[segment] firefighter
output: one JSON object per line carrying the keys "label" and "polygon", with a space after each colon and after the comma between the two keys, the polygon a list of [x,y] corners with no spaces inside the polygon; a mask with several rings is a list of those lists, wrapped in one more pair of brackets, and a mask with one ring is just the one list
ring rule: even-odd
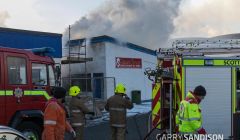
{"label": "firefighter", "polygon": [[132,109],[133,107],[133,105],[129,98],[126,94],[126,90],[125,86],[121,83],[120,83],[116,86],[115,91],[115,95],[111,96],[107,101],[106,105],[105,106],[105,110],[109,111],[110,113],[110,125],[112,133],[112,140],[125,140],[126,134],[126,109]]}
{"label": "firefighter", "polygon": [[206,132],[204,128],[202,126],[202,116],[200,107],[200,103],[204,98],[206,95],[206,91],[204,87],[200,85],[196,87],[195,88],[193,92],[189,91],[187,95],[185,100],[181,101],[179,110],[178,111],[176,116],[177,132],[178,130],[180,134],[206,134]]}
{"label": "firefighter", "polygon": [[64,88],[60,87],[54,87],[53,92],[52,90],[53,96],[53,98],[52,98],[47,102],[45,111],[44,112],[44,130],[42,136],[42,140],[64,140],[64,135],[66,131],[67,131],[71,133],[75,136],[75,132],[66,119],[66,112],[64,107],[62,103],[64,102],[65,94],[66,96],[66,91]]}
{"label": "firefighter", "polygon": [[71,123],[76,133],[76,140],[83,140],[84,128],[85,118],[85,114],[89,114],[94,115],[94,112],[92,112],[85,106],[84,101],[83,99],[78,96],[81,91],[79,87],[77,86],[72,86],[69,91],[69,95],[73,97],[72,98],[70,102],[70,106],[69,106],[71,117],[70,116]]}

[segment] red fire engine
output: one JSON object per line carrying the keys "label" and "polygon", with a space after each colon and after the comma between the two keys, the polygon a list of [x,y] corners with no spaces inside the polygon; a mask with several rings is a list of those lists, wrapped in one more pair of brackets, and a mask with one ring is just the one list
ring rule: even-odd
{"label": "red fire engine", "polygon": [[[51,57],[43,56],[41,52],[41,49],[35,50],[35,54],[33,52],[26,50],[22,50],[10,48],[6,48],[0,47],[0,106],[1,109],[0,114],[0,125],[7,125],[11,127],[15,128],[19,130],[29,137],[35,140],[40,140],[42,130],[43,122],[43,109],[44,111],[46,101],[50,98],[50,87],[55,86],[54,63],[53,59]],[[47,53],[47,48],[44,49]]]}

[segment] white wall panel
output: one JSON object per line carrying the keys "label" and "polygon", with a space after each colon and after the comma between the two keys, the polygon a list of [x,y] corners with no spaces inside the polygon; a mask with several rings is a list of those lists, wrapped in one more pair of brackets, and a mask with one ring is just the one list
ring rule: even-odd
{"label": "white wall panel", "polygon": [[206,88],[207,94],[205,98],[201,103],[202,110],[203,116],[203,127],[206,129],[207,133],[213,134],[214,133],[220,134],[224,134],[225,139],[226,138],[231,135],[231,68],[226,68],[220,67],[216,68],[210,67],[187,67],[186,70],[186,91],[185,93],[190,90],[194,91],[194,88],[198,85],[202,85]]}
{"label": "white wall panel", "polygon": [[[151,99],[152,89],[152,82],[148,79],[146,75],[144,75],[145,68],[150,67],[155,70],[157,58],[155,56],[141,52],[122,46],[118,46],[110,43],[106,43],[106,71],[107,76],[111,77],[112,76],[116,77],[116,83],[123,82],[126,86],[128,95],[131,96],[131,91],[134,90],[141,90],[142,100],[147,100]],[[117,57],[130,58],[141,58],[142,60],[142,68],[116,68],[115,65],[115,58]],[[109,97],[114,94],[109,92],[107,97]]]}

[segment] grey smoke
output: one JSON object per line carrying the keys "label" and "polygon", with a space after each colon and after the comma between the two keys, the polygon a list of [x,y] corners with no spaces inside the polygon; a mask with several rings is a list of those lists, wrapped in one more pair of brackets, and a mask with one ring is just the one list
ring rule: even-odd
{"label": "grey smoke", "polygon": [[[76,21],[71,27],[71,39],[83,38],[87,37],[88,38],[96,36],[104,35],[108,35],[119,39],[123,41],[127,41],[133,43],[146,47],[154,49],[161,47],[163,47],[163,45],[170,35],[174,30],[173,19],[177,16],[178,10],[179,5],[181,0],[107,0],[102,6]],[[67,28],[62,39],[66,41],[68,38],[68,30]]]}
{"label": "grey smoke", "polygon": [[8,12],[4,11],[0,11],[0,27],[5,27],[6,25],[5,26],[6,19],[10,18],[9,17],[9,16]]}
{"label": "grey smoke", "polygon": [[175,30],[173,34],[171,36],[172,38],[195,37],[210,37],[222,35],[227,34],[239,33],[240,31],[240,25],[239,27],[240,19],[238,13],[240,13],[240,7],[239,9],[240,1],[238,0],[182,0],[180,5],[179,8],[179,14],[174,20]]}

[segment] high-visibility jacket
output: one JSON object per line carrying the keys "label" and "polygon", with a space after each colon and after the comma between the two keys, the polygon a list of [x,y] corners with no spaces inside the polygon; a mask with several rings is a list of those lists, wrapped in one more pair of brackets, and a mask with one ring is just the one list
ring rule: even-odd
{"label": "high-visibility jacket", "polygon": [[44,112],[44,130],[42,136],[42,140],[64,140],[64,135],[65,131],[69,131],[69,133],[72,129],[72,128],[66,119],[66,114],[65,109],[61,106],[63,105],[58,104],[56,99],[54,98],[52,98],[47,104],[46,108]]}
{"label": "high-visibility jacket", "polygon": [[[201,110],[199,104],[199,102],[194,95],[190,92],[189,91],[185,100],[181,101],[179,110],[178,111],[176,117],[176,124],[177,124],[179,128],[179,132],[181,133],[190,134],[195,134],[199,133],[199,131],[203,129],[202,126],[202,117]],[[205,133],[205,130],[204,131]]]}

